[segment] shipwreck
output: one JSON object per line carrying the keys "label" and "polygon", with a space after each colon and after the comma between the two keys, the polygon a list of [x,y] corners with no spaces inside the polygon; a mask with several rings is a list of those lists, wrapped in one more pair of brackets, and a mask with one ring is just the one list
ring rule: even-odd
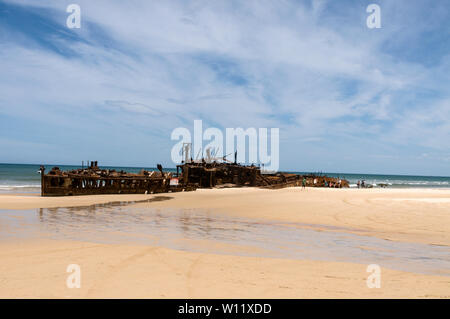
{"label": "shipwreck", "polygon": [[268,174],[263,174],[259,166],[251,165],[242,165],[235,162],[221,161],[207,161],[203,159],[199,161],[187,161],[177,166],[176,172],[164,171],[161,165],[157,164],[157,171],[142,170],[138,173],[131,173],[112,169],[100,168],[97,161],[90,162],[87,167],[62,172],[58,167],[54,167],[46,174],[44,165],[40,167],[41,179],[41,196],[64,196],[110,194],[148,194],[190,191],[194,191],[198,188],[246,187],[258,187],[272,189],[305,185],[309,187],[349,187],[348,180],[314,174],[303,175],[283,172]]}

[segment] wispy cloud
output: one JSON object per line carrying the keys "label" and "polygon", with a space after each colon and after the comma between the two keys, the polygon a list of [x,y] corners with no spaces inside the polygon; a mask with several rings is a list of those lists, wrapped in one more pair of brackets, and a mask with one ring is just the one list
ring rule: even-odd
{"label": "wispy cloud", "polygon": [[[0,80],[0,124],[15,123],[15,128],[0,129],[2,137],[30,141],[37,138],[67,151],[64,156],[55,153],[55,161],[75,162],[94,157],[107,164],[152,165],[158,161],[170,166],[171,129],[181,126],[191,127],[194,119],[203,119],[206,124],[222,127],[281,127],[281,165],[283,169],[416,173],[450,175],[443,156],[418,157],[422,153],[439,154],[450,147],[450,96],[449,15],[445,1],[414,1],[378,1],[382,10],[382,29],[368,29],[365,24],[367,2],[339,1],[126,1],[77,1],[82,10],[82,29],[69,30],[65,25],[67,5],[73,1],[38,1],[17,0],[0,2],[0,62],[2,73]],[[33,161],[42,161],[32,151],[0,142],[0,162],[3,157],[13,161],[14,157],[1,155],[5,151]],[[403,167],[397,164],[403,157],[413,164]],[[50,132],[58,133],[58,138],[49,138]]]}

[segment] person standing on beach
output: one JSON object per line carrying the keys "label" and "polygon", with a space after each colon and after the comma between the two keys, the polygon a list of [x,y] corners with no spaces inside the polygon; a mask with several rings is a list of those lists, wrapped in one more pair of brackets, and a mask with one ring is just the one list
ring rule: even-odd
{"label": "person standing on beach", "polygon": [[357,183],[357,188],[359,189],[361,184],[360,183],[359,179]]}
{"label": "person standing on beach", "polygon": [[306,179],[307,178],[303,177],[302,184],[302,189],[305,189],[306,187]]}

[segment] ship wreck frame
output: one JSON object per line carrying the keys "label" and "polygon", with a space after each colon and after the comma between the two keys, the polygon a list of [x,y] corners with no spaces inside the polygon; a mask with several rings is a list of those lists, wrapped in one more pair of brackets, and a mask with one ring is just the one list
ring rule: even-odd
{"label": "ship wreck frame", "polygon": [[347,180],[315,174],[304,175],[291,173],[283,173],[263,174],[259,166],[249,165],[242,165],[235,162],[222,162],[201,160],[197,162],[191,161],[178,165],[176,173],[164,171],[161,165],[157,165],[158,171],[152,171],[142,170],[138,173],[132,173],[110,169],[100,168],[97,161],[91,162],[88,167],[67,171],[63,171],[54,166],[47,174],[43,165],[40,169],[41,177],[41,196],[66,196],[112,194],[147,194],[189,191],[194,191],[199,188],[246,187],[258,187],[272,189],[297,186],[302,186],[304,179],[307,187],[349,187]]}

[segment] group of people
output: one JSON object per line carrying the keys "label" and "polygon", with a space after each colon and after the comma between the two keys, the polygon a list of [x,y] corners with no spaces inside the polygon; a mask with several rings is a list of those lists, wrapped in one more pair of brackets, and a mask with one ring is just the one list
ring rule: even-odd
{"label": "group of people", "polygon": [[[342,180],[340,179],[336,182],[330,181],[328,184],[327,180],[324,180],[324,187],[331,188],[342,188]],[[305,189],[306,187],[307,181],[305,177],[303,177],[302,182],[302,189]],[[317,178],[314,178],[313,183],[315,187],[318,181]]]}
{"label": "group of people", "polygon": [[357,188],[365,188],[366,186],[366,184],[364,180],[360,181],[358,180],[357,184]]}
{"label": "group of people", "polygon": [[340,179],[336,182],[331,181],[328,183],[325,179],[324,186],[324,187],[337,188],[342,188],[342,180]]}

